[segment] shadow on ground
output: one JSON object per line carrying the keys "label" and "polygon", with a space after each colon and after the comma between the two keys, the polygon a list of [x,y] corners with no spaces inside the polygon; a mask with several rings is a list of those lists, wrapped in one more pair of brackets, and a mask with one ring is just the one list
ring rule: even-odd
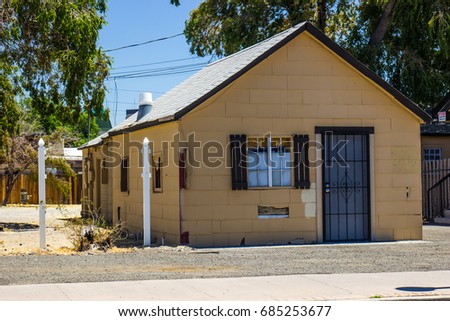
{"label": "shadow on ground", "polygon": [[0,232],[2,232],[10,230],[14,231],[27,230],[34,230],[39,228],[39,225],[35,224],[26,223],[4,222],[0,222]]}
{"label": "shadow on ground", "polygon": [[423,287],[411,286],[408,286],[404,287],[397,287],[396,290],[410,292],[431,292],[436,290],[445,289],[450,289],[450,286],[442,287]]}

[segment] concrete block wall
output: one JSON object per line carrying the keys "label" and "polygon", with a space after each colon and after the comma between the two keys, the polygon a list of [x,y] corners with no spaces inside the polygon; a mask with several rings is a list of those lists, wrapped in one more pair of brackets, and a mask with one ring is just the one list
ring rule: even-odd
{"label": "concrete block wall", "polygon": [[143,232],[143,195],[142,168],[139,163],[141,157],[139,148],[135,147],[128,149],[127,140],[134,146],[136,142],[142,143],[146,136],[153,144],[152,155],[157,155],[167,159],[162,160],[168,165],[162,168],[162,192],[156,193],[153,189],[153,181],[151,184],[151,225],[152,241],[161,242],[161,238],[164,237],[166,244],[178,244],[180,240],[180,221],[178,168],[174,163],[174,149],[165,147],[173,140],[173,136],[178,132],[178,123],[174,122],[143,130],[128,133],[128,140],[123,135],[115,136],[112,139],[121,146],[120,155],[126,154],[129,158],[130,163],[129,174],[129,193],[120,191],[120,166],[113,169],[113,208],[115,212],[113,216],[115,222],[117,219],[117,208],[120,207],[121,216],[121,220],[125,222],[130,231],[139,234]]}
{"label": "concrete block wall", "polygon": [[[230,134],[245,134],[249,137],[262,136],[270,132],[274,137],[308,134],[311,140],[315,138],[315,126],[367,126],[374,127],[375,192],[373,222],[374,240],[421,239],[420,139],[419,119],[385,92],[305,32],[262,62],[219,93],[185,116],[180,122],[180,131],[186,136],[193,132],[202,143],[212,140],[226,146]],[[198,246],[208,246],[239,245],[244,237],[246,244],[270,244],[286,243],[301,239],[306,243],[317,243],[317,208],[315,182],[316,169],[311,168],[312,190],[297,190],[290,188],[231,191],[231,171],[223,163],[222,167],[212,169],[203,167],[190,169],[189,188],[183,192],[181,231],[189,231],[191,244]],[[258,205],[289,207],[289,218],[258,218]],[[201,159],[201,149],[195,151],[196,159]]]}

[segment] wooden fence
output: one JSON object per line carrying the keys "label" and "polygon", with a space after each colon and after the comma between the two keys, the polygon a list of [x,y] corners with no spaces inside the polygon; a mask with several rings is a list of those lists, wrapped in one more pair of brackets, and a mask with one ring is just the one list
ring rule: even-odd
{"label": "wooden fence", "polygon": [[422,181],[423,219],[427,221],[433,221],[435,217],[439,217],[443,215],[443,211],[449,207],[450,203],[449,193],[450,191],[450,159],[442,159],[444,160],[424,161],[422,165]]}
{"label": "wooden fence", "polygon": [[[71,193],[69,197],[64,197],[61,192],[53,188],[47,182],[46,187],[46,204],[81,204],[81,185],[82,179],[80,173],[76,178],[71,179]],[[7,204],[17,204],[21,203],[20,196],[22,188],[26,191],[29,196],[28,204],[38,204],[38,181],[30,175],[22,174],[16,182],[14,186]],[[0,203],[4,199],[6,190],[7,176],[3,175],[0,175]]]}

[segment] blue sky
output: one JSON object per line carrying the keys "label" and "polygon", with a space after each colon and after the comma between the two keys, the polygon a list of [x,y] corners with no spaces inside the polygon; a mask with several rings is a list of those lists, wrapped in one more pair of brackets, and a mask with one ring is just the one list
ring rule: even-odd
{"label": "blue sky", "polygon": [[[182,0],[179,7],[172,6],[169,0],[108,0],[109,9],[106,16],[108,23],[100,32],[99,44],[106,50],[176,35],[183,32],[185,20],[189,17],[189,12],[200,5],[201,0]],[[207,63],[209,58],[199,58],[190,54],[188,45],[184,36],[178,36],[170,39],[132,48],[114,51],[108,53],[113,59],[111,74],[116,76],[146,71],[155,75],[155,69],[159,69],[158,74],[164,74],[171,73],[166,69],[175,67],[172,72],[182,71],[176,67],[186,66],[188,70],[196,70],[201,68],[201,64]],[[155,99],[178,84],[191,75],[193,71],[179,74],[123,79],[115,78],[118,90],[118,100],[116,97],[115,84],[112,78],[106,82],[109,91],[104,105],[111,110],[111,121],[113,125],[121,122],[125,117],[126,109],[137,108],[139,92],[146,91],[152,92]],[[117,115],[115,111],[117,106]],[[140,65],[135,67],[130,66]]]}

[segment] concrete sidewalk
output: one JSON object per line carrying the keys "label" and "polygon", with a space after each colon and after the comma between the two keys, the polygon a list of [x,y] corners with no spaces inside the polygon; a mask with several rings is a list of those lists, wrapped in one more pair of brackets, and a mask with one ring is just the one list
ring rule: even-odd
{"label": "concrete sidewalk", "polygon": [[378,298],[385,299],[404,299],[412,297],[422,299],[450,299],[450,271],[434,271],[432,272],[406,272],[396,273],[305,275],[229,278],[160,280],[93,283],[55,284],[0,286],[0,300],[39,301],[64,301],[68,300],[95,301],[108,301],[112,300],[129,301],[151,300],[182,301],[197,301],[222,300],[229,301],[252,300],[256,301],[323,300],[369,300]]}

